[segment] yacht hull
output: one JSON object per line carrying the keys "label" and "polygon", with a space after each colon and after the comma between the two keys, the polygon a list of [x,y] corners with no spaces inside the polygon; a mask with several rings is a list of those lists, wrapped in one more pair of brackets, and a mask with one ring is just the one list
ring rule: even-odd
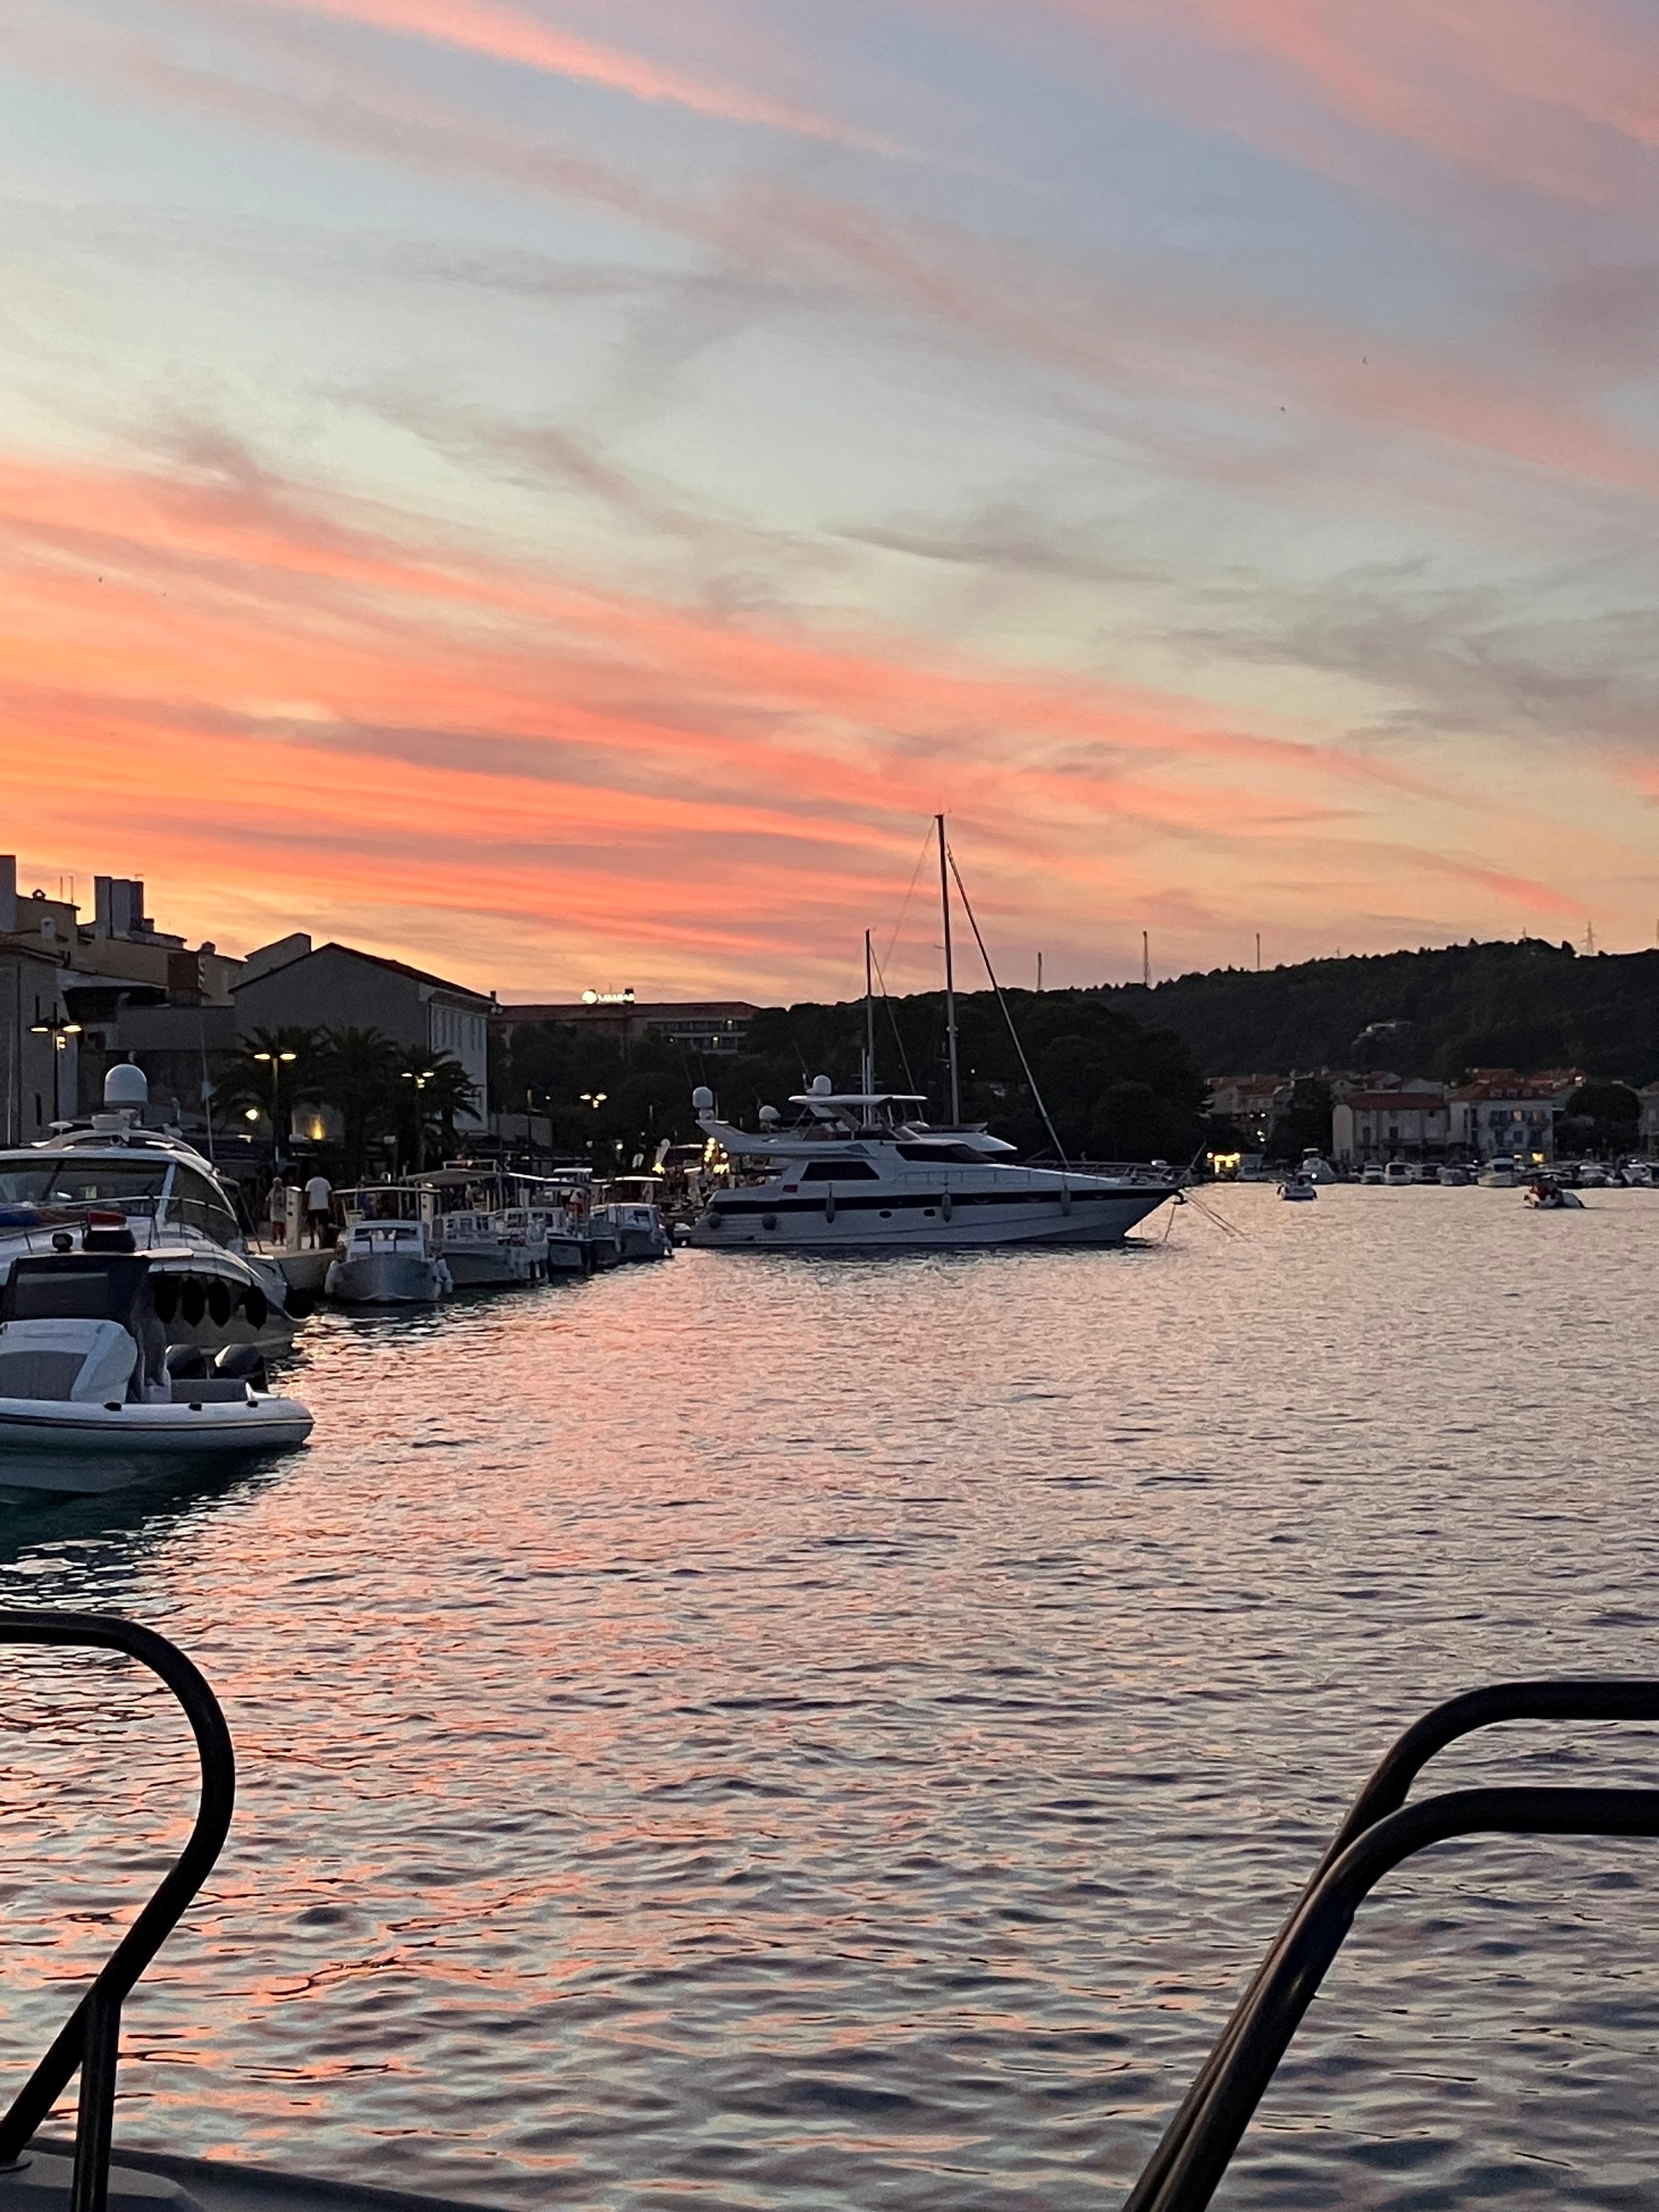
{"label": "yacht hull", "polygon": [[465,1247],[446,1245],[442,1253],[456,1289],[513,1287],[537,1280],[540,1270],[536,1256],[525,1246]]}
{"label": "yacht hull", "polygon": [[373,1254],[337,1258],[330,1265],[325,1283],[325,1296],[338,1304],[382,1306],[437,1303],[451,1287],[450,1270],[442,1261],[414,1255]]}
{"label": "yacht hull", "polygon": [[939,1193],[910,1200],[895,1193],[880,1204],[842,1198],[829,1212],[823,1199],[725,1200],[693,1224],[685,1241],[696,1247],[741,1249],[961,1249],[1006,1245],[1090,1247],[1114,1245],[1176,1194],[1171,1187],[1151,1187],[1144,1189],[1101,1192],[1073,1188],[1066,1196],[1011,1199],[994,1193],[951,1192],[948,1212]]}

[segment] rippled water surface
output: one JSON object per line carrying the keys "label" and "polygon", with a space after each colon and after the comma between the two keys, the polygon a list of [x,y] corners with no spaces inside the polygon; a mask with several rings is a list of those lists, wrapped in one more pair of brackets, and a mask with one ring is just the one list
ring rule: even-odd
{"label": "rippled water surface", "polygon": [[[1127,2186],[1352,1789],[1403,1721],[1452,1689],[1518,1673],[1656,1673],[1653,1305],[1659,1194],[1593,1194],[1581,1214],[1533,1217],[1515,1192],[1334,1189],[1300,1208],[1246,1188],[1213,1197],[1241,1238],[1184,1208],[1167,1242],[1121,1250],[833,1262],[705,1254],[399,1320],[321,1316],[301,1340],[293,1380],[319,1414],[308,1453],[210,1488],[26,1510],[0,1519],[0,1601],[118,1608],[181,1641],[221,1691],[241,1759],[236,1826],[210,1888],[131,2003],[118,2133],[129,2140],[533,2207],[1096,2208]],[[1233,2206],[1651,2205],[1659,2191],[1650,2113],[1659,2061],[1659,1844],[1448,1845],[1383,1885],[1304,2029],[1218,2201]],[[0,1809],[0,2061],[20,2073],[184,1831],[191,1771],[164,1701],[119,1662],[7,1654]],[[1519,1729],[1445,1761],[1446,1776],[1659,1782],[1659,1740],[1644,1731]]]}

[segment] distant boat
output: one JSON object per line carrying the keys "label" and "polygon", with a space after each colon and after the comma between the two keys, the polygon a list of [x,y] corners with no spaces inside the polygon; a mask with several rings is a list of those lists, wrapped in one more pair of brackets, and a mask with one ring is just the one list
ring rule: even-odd
{"label": "distant boat", "polygon": [[1386,1164],[1381,1180],[1389,1187],[1396,1188],[1408,1187],[1414,1179],[1411,1166],[1404,1160],[1394,1159]]}
{"label": "distant boat", "polygon": [[1281,1200],[1293,1201],[1310,1201],[1318,1199],[1318,1191],[1311,1179],[1299,1173],[1279,1186],[1279,1196]]}
{"label": "distant boat", "polygon": [[1486,1188],[1514,1188],[1519,1179],[1516,1163],[1510,1156],[1496,1156],[1486,1163],[1480,1170],[1477,1179],[1480,1185]]}
{"label": "distant boat", "polygon": [[422,1218],[420,1194],[400,1185],[351,1189],[337,1194],[347,1222],[345,1236],[324,1278],[325,1295],[340,1304],[383,1306],[436,1303],[453,1289],[450,1267],[432,1250],[428,1224]]}

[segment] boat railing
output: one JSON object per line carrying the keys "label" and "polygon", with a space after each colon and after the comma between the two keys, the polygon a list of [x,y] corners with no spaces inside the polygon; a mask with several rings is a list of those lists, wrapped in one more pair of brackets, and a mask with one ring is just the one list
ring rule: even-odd
{"label": "boat railing", "polygon": [[0,1609],[0,1644],[110,1650],[132,1658],[160,1677],[182,1707],[192,1729],[199,1759],[200,1797],[192,1830],[175,1862],[94,1978],[0,2122],[0,2172],[14,2166],[78,2069],[80,2083],[69,2212],[106,2212],[121,2012],[125,1999],[195,1897],[216,1860],[229,1826],[234,1796],[234,1755],[224,1717],[212,1690],[191,1662],[167,1639],[135,1623],[112,1616],[53,1610]]}
{"label": "boat railing", "polygon": [[1424,1716],[1399,1738],[1365,1784],[1218,2039],[1126,2202],[1122,2212],[1205,2212],[1301,2020],[1353,1923],[1358,1906],[1380,1878],[1414,1853],[1454,1838],[1479,1834],[1659,1837],[1659,1790],[1492,1786],[1455,1790],[1407,1804],[1413,1781],[1437,1753],[1470,1733],[1509,1721],[1659,1721],[1659,1682],[1650,1679],[1501,1683],[1455,1698]]}

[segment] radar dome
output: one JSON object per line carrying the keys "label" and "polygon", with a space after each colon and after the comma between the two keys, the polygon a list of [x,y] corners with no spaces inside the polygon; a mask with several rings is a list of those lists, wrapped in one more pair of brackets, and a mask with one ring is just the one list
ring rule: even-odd
{"label": "radar dome", "polygon": [[828,1097],[833,1095],[833,1082],[828,1075],[819,1074],[813,1079],[811,1087],[813,1095],[820,1097]]}
{"label": "radar dome", "polygon": [[693,1091],[692,1100],[694,1110],[700,1114],[711,1111],[714,1106],[714,1094],[707,1085],[699,1085]]}
{"label": "radar dome", "polygon": [[768,1104],[760,1107],[758,1118],[762,1125],[769,1127],[775,1126],[781,1119],[779,1111],[775,1107]]}
{"label": "radar dome", "polygon": [[143,1109],[149,1102],[148,1079],[141,1068],[131,1063],[123,1062],[112,1066],[106,1073],[103,1094],[105,1107],[114,1110]]}

